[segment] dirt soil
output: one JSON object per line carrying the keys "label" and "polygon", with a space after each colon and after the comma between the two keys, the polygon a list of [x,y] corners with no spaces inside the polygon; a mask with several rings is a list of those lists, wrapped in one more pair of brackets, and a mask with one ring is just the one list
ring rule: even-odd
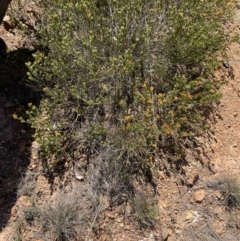
{"label": "dirt soil", "polygon": [[[212,133],[200,138],[195,148],[198,152],[198,159],[189,151],[186,165],[180,165],[181,173],[173,167],[170,176],[160,170],[157,182],[157,194],[159,217],[154,228],[141,229],[135,226],[131,220],[131,213],[103,207],[102,221],[99,222],[98,232],[90,235],[86,240],[95,240],[160,241],[180,241],[209,240],[236,241],[240,240],[240,210],[235,205],[234,193],[230,188],[236,179],[240,182],[240,60],[239,44],[233,44],[228,48],[229,62],[223,66],[218,75],[228,76],[227,82],[222,88],[222,101],[217,105],[210,121]],[[29,189],[40,204],[48,200],[52,200],[63,186],[67,188],[71,185],[79,187],[84,191],[84,181],[81,177],[71,174],[70,168],[61,179],[54,175],[52,185],[43,174],[41,163],[37,154],[38,144],[31,139],[32,132],[28,126],[21,124],[13,118],[13,114],[34,100],[34,96],[22,82],[26,73],[23,62],[29,58],[29,50],[24,48],[24,41],[15,29],[7,30],[0,26],[0,36],[6,43],[10,51],[8,59],[0,60],[0,171],[0,241],[15,240],[12,235],[17,223],[20,208],[31,206],[31,200],[19,187],[22,177],[30,175],[32,178],[29,182],[35,181]],[[27,227],[22,236],[22,241],[35,240],[45,240],[36,236]],[[234,25],[239,32],[240,26],[240,10],[237,9]],[[82,236],[79,240],[83,240]]]}

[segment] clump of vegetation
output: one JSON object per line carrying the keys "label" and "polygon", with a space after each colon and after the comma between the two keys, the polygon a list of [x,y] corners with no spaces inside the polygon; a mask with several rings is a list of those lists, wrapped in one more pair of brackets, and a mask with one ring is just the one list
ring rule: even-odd
{"label": "clump of vegetation", "polygon": [[72,200],[68,198],[61,197],[55,200],[52,204],[48,205],[41,209],[39,211],[38,221],[41,228],[41,232],[44,236],[50,240],[55,240],[59,241],[66,240],[72,240],[76,233],[75,227],[79,228],[81,224],[79,205],[75,202],[80,200]]}
{"label": "clump of vegetation", "polygon": [[234,208],[240,208],[240,185],[239,180],[235,177],[230,177],[224,176],[222,177],[221,177],[208,183],[208,186],[214,189],[219,190],[222,194],[224,198],[224,203],[227,207],[231,209]]}
{"label": "clump of vegetation", "polygon": [[[80,145],[84,145],[92,153],[96,153],[99,148],[113,147],[112,152],[118,161],[127,160],[128,164],[146,168],[151,166],[157,157],[167,153],[176,156],[182,156],[184,140],[194,137],[207,128],[205,124],[205,114],[211,104],[218,101],[220,97],[219,87],[223,80],[214,77],[214,72],[219,66],[218,58],[225,54],[228,33],[223,25],[232,18],[234,2],[224,0],[204,1],[174,0],[128,1],[108,0],[104,1],[92,0],[80,2],[73,0],[63,4],[60,0],[40,1],[42,19],[39,44],[43,47],[34,56],[35,61],[27,64],[29,71],[28,75],[30,83],[36,87],[43,90],[45,94],[39,107],[30,106],[27,122],[36,130],[35,138],[41,145],[41,151],[44,156],[53,156],[57,162],[64,158],[64,153],[70,153]],[[56,164],[51,161],[50,166]]]}
{"label": "clump of vegetation", "polygon": [[[218,102],[221,95],[219,89],[224,80],[215,77],[215,72],[221,64],[218,60],[226,56],[226,47],[235,38],[229,38],[229,31],[223,26],[230,21],[233,15],[234,1],[220,0],[207,1],[203,0],[194,1],[184,0],[151,0],[147,1],[137,0],[107,0],[101,1],[97,0],[79,1],[46,0],[38,2],[42,13],[38,23],[39,31],[37,37],[38,50],[33,55],[35,61],[27,63],[29,84],[44,92],[43,98],[39,106],[34,106],[30,102],[26,120],[35,130],[35,139],[41,146],[41,154],[45,159],[49,171],[68,157],[75,162],[74,151],[79,148],[87,157],[87,161],[94,165],[98,182],[90,180],[97,187],[97,191],[109,194],[113,203],[123,202],[126,196],[134,196],[134,177],[140,176],[152,184],[156,161],[162,158],[184,158],[185,142],[192,139],[207,129],[206,120],[207,114],[213,103]],[[149,226],[153,223],[154,213],[146,202],[141,204],[136,212],[140,220]],[[97,158],[104,153],[100,163],[96,163]]]}
{"label": "clump of vegetation", "polygon": [[40,237],[46,240],[66,241],[79,240],[80,233],[85,235],[88,227],[88,223],[92,213],[92,209],[87,206],[91,203],[85,203],[86,201],[82,196],[81,190],[72,190],[67,193],[61,193],[54,198],[51,203],[46,203],[40,205],[36,203],[31,206],[26,207],[22,210],[15,229],[15,240],[22,240],[21,236],[25,228],[30,225],[35,237]]}
{"label": "clump of vegetation", "polygon": [[222,190],[225,197],[226,203],[229,208],[240,208],[240,185],[239,181],[235,178],[227,178],[225,179],[226,183],[226,189]]}
{"label": "clump of vegetation", "polygon": [[132,203],[134,211],[138,220],[139,224],[144,227],[149,227],[154,226],[154,225],[157,220],[159,215],[159,211],[155,199],[154,201],[154,197],[148,195],[142,192],[138,192],[135,196]]}
{"label": "clump of vegetation", "polygon": [[28,171],[24,177],[23,176],[18,186],[18,196],[31,196],[33,193],[34,188],[36,187],[36,183],[37,173],[35,173]]}

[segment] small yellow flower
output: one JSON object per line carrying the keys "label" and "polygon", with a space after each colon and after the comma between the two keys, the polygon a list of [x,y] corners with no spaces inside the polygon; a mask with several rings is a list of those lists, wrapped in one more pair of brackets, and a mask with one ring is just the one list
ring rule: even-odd
{"label": "small yellow flower", "polygon": [[124,119],[125,121],[129,121],[133,118],[129,115],[125,115],[127,116],[124,116]]}
{"label": "small yellow flower", "polygon": [[223,14],[223,10],[221,9],[219,9],[218,12],[219,15]]}
{"label": "small yellow flower", "polygon": [[156,124],[152,124],[152,129],[156,129],[157,128]]}
{"label": "small yellow flower", "polygon": [[61,135],[60,134],[58,131],[57,131],[54,132],[54,133],[56,137]]}
{"label": "small yellow flower", "polygon": [[31,107],[32,105],[32,103],[28,103],[28,107]]}
{"label": "small yellow flower", "polygon": [[174,96],[174,100],[177,101],[178,99],[177,95],[175,98]]}
{"label": "small yellow flower", "polygon": [[87,16],[89,18],[91,18],[91,13],[88,13]]}
{"label": "small yellow flower", "polygon": [[169,129],[168,128],[165,132],[166,135],[170,136],[171,134],[171,130]]}
{"label": "small yellow flower", "polygon": [[119,106],[123,106],[124,105],[124,101],[122,100],[119,101]]}
{"label": "small yellow flower", "polygon": [[127,129],[125,130],[130,130],[131,128],[131,127],[130,123],[128,123],[125,128]]}
{"label": "small yellow flower", "polygon": [[18,119],[18,118],[17,114],[13,114],[13,119]]}
{"label": "small yellow flower", "polygon": [[142,88],[146,88],[147,86],[145,81],[144,84],[143,83]]}
{"label": "small yellow flower", "polygon": [[229,7],[233,7],[233,3],[231,1],[227,3],[228,8]]}
{"label": "small yellow flower", "polygon": [[153,104],[153,100],[149,99],[151,100],[148,100],[148,104]]}
{"label": "small yellow flower", "polygon": [[185,99],[192,100],[192,95],[188,94],[185,96],[187,98]]}
{"label": "small yellow flower", "polygon": [[163,94],[161,93],[159,93],[158,96],[158,98],[162,98]]}
{"label": "small yellow flower", "polygon": [[153,158],[152,157],[148,157],[150,158],[147,158],[147,162],[151,163]]}
{"label": "small yellow flower", "polygon": [[145,111],[144,114],[146,117],[151,117],[151,113],[150,113],[147,111]]}
{"label": "small yellow flower", "polygon": [[174,112],[172,111],[167,112],[172,116],[174,116]]}
{"label": "small yellow flower", "polygon": [[154,87],[152,85],[150,88],[151,93],[154,89]]}
{"label": "small yellow flower", "polygon": [[182,126],[178,123],[176,125],[177,130],[178,129]]}
{"label": "small yellow flower", "polygon": [[130,65],[132,64],[132,61],[131,60],[127,60],[127,64]]}

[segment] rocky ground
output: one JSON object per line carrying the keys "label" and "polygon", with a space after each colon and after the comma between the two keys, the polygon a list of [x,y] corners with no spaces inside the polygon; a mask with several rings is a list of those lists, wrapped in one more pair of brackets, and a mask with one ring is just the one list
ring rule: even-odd
{"label": "rocky ground", "polygon": [[[103,199],[94,211],[90,220],[87,234],[83,237],[80,231],[77,240],[113,240],[180,241],[218,241],[240,241],[240,109],[240,61],[239,44],[234,44],[228,48],[229,62],[217,75],[228,76],[227,82],[222,88],[222,101],[217,105],[210,121],[212,133],[200,138],[195,148],[198,154],[198,158],[189,150],[186,164],[180,163],[178,167],[172,165],[171,176],[159,170],[157,182],[156,195],[157,202],[153,204],[157,217],[156,225],[152,227],[147,224],[148,228],[141,228],[135,225],[129,206],[114,208],[108,207],[108,202]],[[66,165],[66,172],[60,177],[53,174],[50,179],[45,174],[37,153],[39,145],[31,140],[32,130],[26,125],[20,124],[18,120],[13,119],[14,115],[34,100],[35,96],[22,82],[26,73],[23,62],[29,58],[29,50],[25,48],[24,41],[15,29],[4,28],[0,26],[0,37],[4,39],[10,51],[8,59],[0,59],[0,181],[0,241],[13,240],[45,240],[35,228],[34,223],[19,223],[23,210],[29,210],[34,204],[53,203],[62,208],[61,203],[67,206],[67,200],[81,200],[80,210],[91,209],[88,199],[87,187],[82,173],[78,174],[74,171],[72,166]],[[240,27],[240,10],[237,10],[234,25],[238,31]],[[72,194],[65,198],[63,192]],[[72,190],[78,190],[78,194],[73,193]]]}

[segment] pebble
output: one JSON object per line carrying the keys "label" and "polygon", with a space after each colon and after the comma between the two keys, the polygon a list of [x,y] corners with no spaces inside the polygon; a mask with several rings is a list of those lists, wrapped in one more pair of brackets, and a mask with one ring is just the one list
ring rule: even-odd
{"label": "pebble", "polygon": [[3,20],[3,24],[5,29],[7,30],[5,31],[10,31],[8,30],[13,29],[13,27],[10,17],[7,15],[6,15]]}
{"label": "pebble", "polygon": [[193,198],[195,202],[200,203],[202,202],[206,195],[206,193],[204,189],[200,189],[200,190],[195,191],[193,195]]}

